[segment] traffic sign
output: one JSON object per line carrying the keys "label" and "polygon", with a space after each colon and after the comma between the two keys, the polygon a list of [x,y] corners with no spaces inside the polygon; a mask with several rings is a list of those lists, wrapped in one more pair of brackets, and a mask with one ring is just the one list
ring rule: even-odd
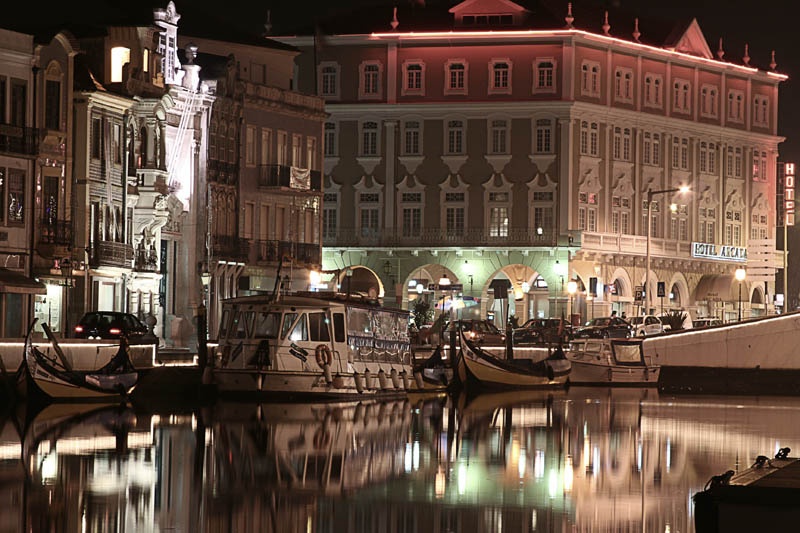
{"label": "traffic sign", "polygon": [[666,296],[665,283],[666,282],[660,281],[657,284],[657,297],[661,298]]}

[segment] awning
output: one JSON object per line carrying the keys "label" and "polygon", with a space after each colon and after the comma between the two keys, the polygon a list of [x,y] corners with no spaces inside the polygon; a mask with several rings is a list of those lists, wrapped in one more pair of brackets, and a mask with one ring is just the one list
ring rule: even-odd
{"label": "awning", "polygon": [[0,268],[0,293],[33,294],[47,294],[46,286],[43,283],[27,277],[20,273],[3,268]]}
{"label": "awning", "polygon": [[[695,301],[737,301],[738,297],[738,286],[732,275],[711,275],[709,274],[702,277],[697,286],[695,293]],[[746,282],[742,282],[743,293],[746,294],[747,286]]]}

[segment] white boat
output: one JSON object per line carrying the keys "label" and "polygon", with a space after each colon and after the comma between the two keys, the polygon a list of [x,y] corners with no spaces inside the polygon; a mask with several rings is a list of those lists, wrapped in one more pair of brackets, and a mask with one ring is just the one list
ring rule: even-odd
{"label": "white boat", "polygon": [[58,357],[50,357],[40,351],[32,344],[29,331],[25,345],[25,362],[29,376],[38,389],[51,398],[59,400],[92,400],[125,397],[132,392],[138,381],[138,372],[133,369],[129,357],[127,346],[124,340],[120,343],[117,354],[105,365],[98,369],[86,371],[72,369],[66,359],[55,344]]}
{"label": "white boat", "polygon": [[224,302],[219,331],[219,345],[213,361],[213,379],[219,393],[271,396],[282,398],[303,396],[337,398],[404,394],[417,388],[413,375],[413,360],[408,332],[408,312],[400,310],[385,308],[364,299],[331,293],[304,293],[276,299],[266,296],[254,296],[229,299]]}
{"label": "white boat", "polygon": [[570,385],[611,385],[620,384],[636,386],[657,386],[661,367],[643,354],[641,340],[607,339],[581,339],[572,342],[566,354],[572,365],[569,381]]}
{"label": "white boat", "polygon": [[570,373],[570,363],[560,351],[553,352],[549,357],[535,362],[530,359],[512,359],[495,357],[474,344],[466,338],[462,331],[461,336],[461,350],[458,362],[458,375],[466,377],[466,381],[481,388],[495,389],[500,388],[524,388],[557,387],[565,384]]}

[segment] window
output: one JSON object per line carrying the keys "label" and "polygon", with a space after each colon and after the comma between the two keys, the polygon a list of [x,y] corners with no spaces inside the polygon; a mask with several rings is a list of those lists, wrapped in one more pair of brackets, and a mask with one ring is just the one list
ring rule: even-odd
{"label": "window", "polygon": [[362,148],[361,152],[363,156],[377,156],[378,152],[378,126],[377,122],[370,121],[368,122],[363,122],[361,126],[362,130]]}
{"label": "window", "polygon": [[673,87],[672,102],[673,100],[673,110],[679,113],[690,113],[692,102],[689,93],[691,85],[687,80],[675,80]]}
{"label": "window", "polygon": [[379,63],[372,62],[361,63],[360,70],[361,68],[361,97],[368,98],[375,98],[380,96],[380,78],[381,68]]}
{"label": "window", "polygon": [[446,207],[446,227],[448,236],[463,236],[464,232],[464,207]]}
{"label": "window", "polygon": [[9,123],[16,126],[25,126],[27,121],[27,83],[23,80],[11,79],[11,87],[9,117]]}
{"label": "window", "polygon": [[117,165],[121,165],[122,161],[122,152],[121,135],[122,133],[121,128],[121,124],[113,124],[112,129],[112,147],[111,147],[113,158],[113,162]]}
{"label": "window", "polygon": [[[45,89],[45,128],[52,130],[60,130],[61,112],[61,82],[56,80],[46,80]],[[4,122],[4,117],[0,117],[0,122]],[[5,98],[5,94],[3,92],[0,97]]]}
{"label": "window", "polygon": [[323,199],[323,207],[324,205],[322,222],[323,240],[335,239],[337,230],[338,214],[338,193],[325,193]]}
{"label": "window", "polygon": [[769,100],[767,96],[759,95],[754,96],[753,109],[753,120],[754,124],[764,127],[767,127],[769,123],[768,114],[768,102]]}
{"label": "window", "polygon": [[552,122],[548,119],[536,119],[536,153],[552,153]]}
{"label": "window", "polygon": [[508,135],[507,122],[506,120],[491,120],[491,154],[504,154],[508,153],[507,148],[507,139]]}
{"label": "window", "polygon": [[650,164],[651,162],[652,143],[651,139],[651,135],[648,131],[643,134],[643,142],[642,159],[644,164]]}
{"label": "window", "polygon": [[8,178],[7,185],[7,202],[6,223],[9,225],[20,225],[24,224],[25,190],[25,173],[23,170],[8,168],[7,173]]}
{"label": "window", "polygon": [[707,154],[708,164],[708,173],[712,174],[716,173],[716,145],[713,143],[709,143],[708,148]]}
{"label": "window", "polygon": [[464,123],[460,120],[448,120],[447,135],[447,154],[464,154],[464,149],[463,143],[464,135]]}
{"label": "window", "polygon": [[612,206],[611,229],[613,233],[617,233],[630,234],[630,198],[625,197],[613,196],[612,199]]}
{"label": "window", "polygon": [[102,120],[98,117],[92,117],[91,144],[91,155],[92,159],[100,159],[102,156]]}
{"label": "window", "polygon": [[617,68],[615,72],[615,101],[622,102],[632,102],[632,70],[627,68]]}
{"label": "window", "polygon": [[123,82],[123,69],[124,65],[130,62],[130,49],[123,47],[113,47],[111,50],[111,77],[110,81],[114,83]]}
{"label": "window", "polygon": [[661,95],[662,83],[661,76],[649,73],[645,75],[644,100],[645,106],[661,108],[662,99]]}
{"label": "window", "polygon": [[597,209],[594,207],[584,207],[584,204],[597,205],[597,194],[595,193],[579,192],[579,198],[578,221],[579,229],[593,232],[597,230]]}
{"label": "window", "polygon": [[380,212],[378,208],[368,208],[362,207],[360,210],[360,217],[361,237],[377,237],[379,232],[379,214]]}
{"label": "window", "polygon": [[659,134],[652,134],[646,131],[643,136],[643,145],[642,156],[644,164],[651,164],[659,167],[660,163],[661,147]]}
{"label": "window", "polygon": [[404,121],[404,142],[403,146],[404,148],[403,153],[406,155],[420,155],[420,149],[421,145],[420,140],[420,134],[421,130],[419,121]]}
{"label": "window", "polygon": [[734,165],[734,176],[738,178],[742,177],[742,148],[735,148]]}
{"label": "window", "polygon": [[308,318],[310,334],[310,338],[312,342],[330,342],[330,336],[329,321],[325,312],[319,312],[315,313],[308,313]]}
{"label": "window", "polygon": [[742,92],[737,90],[730,90],[728,93],[728,114],[727,116],[728,120],[735,122],[743,122],[743,99],[744,97]]}
{"label": "window", "polygon": [[711,243],[715,243],[715,208],[709,208],[701,207],[699,210],[699,225],[697,238],[699,242]]}
{"label": "window", "polygon": [[510,63],[506,61],[494,61],[490,63],[490,93],[501,94],[509,94],[511,91],[511,74]]}
{"label": "window", "polygon": [[260,160],[262,165],[268,165],[271,161],[271,129],[261,128],[261,145]]}
{"label": "window", "polygon": [[305,313],[303,313],[291,333],[289,337],[290,341],[308,341],[309,337],[308,335],[307,316]]}
{"label": "window", "polygon": [[555,227],[554,222],[553,202],[554,196],[553,191],[537,191],[533,193],[533,229],[538,234],[551,233]]}
{"label": "window", "polygon": [[759,239],[766,239],[768,230],[766,225],[767,223],[767,216],[754,213],[752,217],[750,238],[754,240]]}
{"label": "window", "polygon": [[681,170],[688,170],[688,139],[684,137],[681,141]]}
{"label": "window", "polygon": [[313,170],[318,170],[317,159],[317,150],[316,145],[317,141],[316,137],[306,137],[306,168]]}
{"label": "window", "polygon": [[490,207],[490,237],[508,237],[508,232],[509,221],[508,216],[508,207]]}
{"label": "window", "polygon": [[337,155],[337,123],[327,122],[324,127],[324,155],[328,157]]}
{"label": "window", "polygon": [[622,147],[623,143],[623,130],[619,127],[615,127],[614,131],[613,142],[613,159],[619,160],[623,159],[623,151]]}
{"label": "window", "polygon": [[337,64],[320,64],[320,95],[324,97],[337,97],[339,94],[339,68]]}
{"label": "window", "polygon": [[718,91],[716,86],[705,85],[701,88],[700,115],[706,117],[713,118],[717,118],[717,97]]}
{"label": "window", "polygon": [[626,161],[631,161],[631,131],[628,127],[623,130],[623,139],[622,137],[623,142],[622,159]]}
{"label": "window", "polygon": [[726,211],[725,230],[725,245],[738,246],[742,246],[742,217],[740,211]]}
{"label": "window", "polygon": [[0,123],[5,123],[7,119],[6,118],[6,102],[7,82],[5,76],[0,76]]}
{"label": "window", "polygon": [[581,92],[584,95],[595,97],[600,97],[599,85],[600,67],[598,63],[585,61],[582,65]]}
{"label": "window", "polygon": [[466,74],[467,68],[465,63],[461,62],[448,62],[445,67],[446,71],[446,87],[445,94],[466,94]]}
{"label": "window", "polygon": [[404,63],[404,79],[403,88],[404,94],[424,94],[424,65],[420,62],[418,63]]}
{"label": "window", "polygon": [[700,161],[699,159],[700,172],[708,172],[707,165],[707,156],[708,158],[707,149],[707,142],[701,142],[700,145]]}
{"label": "window", "polygon": [[143,51],[142,61],[143,67],[143,72],[148,73],[150,69],[150,51],[148,48],[144,48]]}
{"label": "window", "polygon": [[591,125],[584,120],[581,124],[580,143],[581,153],[587,155],[598,156],[598,123],[591,123]]}
{"label": "window", "polygon": [[555,61],[548,59],[542,59],[536,61],[534,65],[534,92],[555,92],[555,87],[554,79],[555,73]]}
{"label": "window", "polygon": [[255,126],[249,126],[249,124],[246,128],[246,145],[245,150],[246,154],[246,164],[249,166],[254,166],[256,163],[256,159],[255,140],[256,130]]}
{"label": "window", "polygon": [[754,181],[768,181],[766,168],[767,160],[767,156],[766,152],[761,152],[756,149],[753,152],[752,177]]}
{"label": "window", "polygon": [[292,134],[292,160],[291,165],[295,167],[301,168],[303,167],[302,156],[302,135],[296,134]]}

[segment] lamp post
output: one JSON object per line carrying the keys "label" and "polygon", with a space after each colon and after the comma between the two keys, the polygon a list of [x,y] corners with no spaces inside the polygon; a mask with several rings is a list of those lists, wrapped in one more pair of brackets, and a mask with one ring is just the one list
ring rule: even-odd
{"label": "lamp post", "polygon": [[[567,271],[567,266],[563,264],[561,264],[557,259],[553,267],[554,273],[560,277],[561,284],[560,297],[563,297],[564,291],[564,277]],[[556,309],[557,314],[558,309]],[[563,319],[563,312],[562,317]]]}
{"label": "lamp post", "polygon": [[66,337],[70,334],[69,325],[69,289],[72,285],[72,267],[71,260],[65,257],[59,263],[59,267],[64,278],[65,306],[64,336]]}
{"label": "lamp post", "polygon": [[746,272],[744,268],[737,268],[735,272],[735,279],[739,282],[738,299],[738,321],[742,321],[742,299],[741,295],[742,283],[746,276]]}
{"label": "lamp post", "polygon": [[569,304],[569,323],[572,324],[572,316],[574,313],[572,308],[573,304],[573,297],[577,290],[577,281],[570,280],[567,285],[567,290],[569,294],[570,299]]}
{"label": "lamp post", "polygon": [[474,265],[465,260],[463,269],[465,273],[469,278],[470,288],[470,296],[473,296],[473,279],[475,267]]}
{"label": "lamp post", "polygon": [[651,291],[649,290],[650,272],[650,249],[652,230],[652,202],[653,196],[661,194],[666,194],[678,192],[683,193],[688,193],[691,189],[687,186],[682,186],[678,188],[674,188],[658,190],[654,190],[648,189],[647,194],[647,200],[648,212],[646,224],[647,228],[646,251],[646,258],[645,295],[645,313],[649,314],[650,306]]}
{"label": "lamp post", "polygon": [[349,299],[351,287],[351,279],[353,275],[353,271],[352,268],[348,267],[345,271],[345,275],[347,283],[347,298]]}

